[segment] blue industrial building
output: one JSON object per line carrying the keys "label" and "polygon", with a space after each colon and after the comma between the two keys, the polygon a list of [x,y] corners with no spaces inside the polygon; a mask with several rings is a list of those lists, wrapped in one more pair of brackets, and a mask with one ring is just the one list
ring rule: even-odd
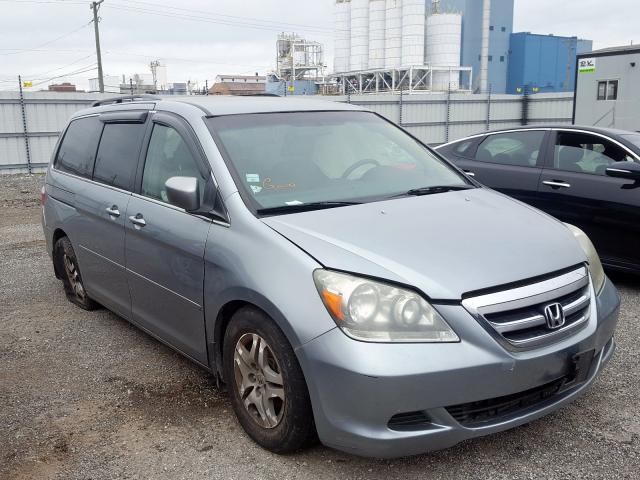
{"label": "blue industrial building", "polygon": [[[507,89],[508,61],[510,45],[510,38],[513,31],[514,5],[514,0],[492,0],[491,7],[489,42],[489,68],[488,83],[493,93],[505,93]],[[440,0],[440,7],[443,12],[457,12],[463,14],[462,25],[462,52],[461,65],[473,67],[474,90],[479,92],[479,87],[482,40],[483,0]],[[428,4],[432,2],[427,0]]]}
{"label": "blue industrial building", "polygon": [[530,92],[546,93],[551,92],[566,92],[575,90],[575,72],[577,55],[588,52],[592,50],[592,41],[579,39],[575,37],[562,37],[550,35],[540,35],[525,32],[511,34],[507,89],[507,93],[521,93],[525,88]]}

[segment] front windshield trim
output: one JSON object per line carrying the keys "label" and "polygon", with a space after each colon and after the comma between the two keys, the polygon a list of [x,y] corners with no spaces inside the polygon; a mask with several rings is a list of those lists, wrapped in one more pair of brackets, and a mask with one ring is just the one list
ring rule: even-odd
{"label": "front windshield trim", "polygon": [[[466,175],[446,158],[406,130],[378,113],[367,110],[354,110],[328,109],[326,110],[292,110],[261,112],[248,112],[218,115],[207,115],[204,120],[213,120],[228,117],[235,117],[280,114],[307,114],[330,113],[353,114],[363,114],[373,115],[408,136],[458,176],[461,184],[479,188],[481,185]],[[259,219],[263,216],[257,211],[265,208],[253,198],[248,188],[245,187],[240,174],[212,121],[204,121],[235,184],[238,193],[249,211]],[[348,199],[359,204],[372,203],[391,200],[388,195],[377,195]],[[326,201],[334,201],[334,199],[327,199]],[[402,199],[401,195],[397,199]]]}

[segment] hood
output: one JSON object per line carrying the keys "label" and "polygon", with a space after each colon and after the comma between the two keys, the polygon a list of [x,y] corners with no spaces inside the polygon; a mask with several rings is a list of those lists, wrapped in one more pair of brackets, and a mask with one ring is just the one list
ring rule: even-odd
{"label": "hood", "polygon": [[356,273],[402,283],[418,288],[431,299],[458,300],[466,293],[540,276],[585,262],[586,257],[572,233],[560,222],[537,210],[488,189],[479,189],[405,198],[353,206],[263,218],[265,223],[305,251],[326,268]]}

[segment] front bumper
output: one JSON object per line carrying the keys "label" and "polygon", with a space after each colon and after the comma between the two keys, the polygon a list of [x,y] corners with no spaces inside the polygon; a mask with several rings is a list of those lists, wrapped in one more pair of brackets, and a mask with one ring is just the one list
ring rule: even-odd
{"label": "front bumper", "polygon": [[[461,343],[443,344],[378,344],[358,342],[349,338],[336,328],[296,349],[307,380],[319,437],[325,445],[357,455],[382,458],[406,456],[450,447],[464,440],[508,429],[532,421],[565,405],[586,391],[613,354],[615,347],[613,335],[617,323],[620,301],[615,288],[608,279],[603,289],[596,299],[597,311],[584,329],[572,336],[549,346],[525,352],[506,351],[459,305],[439,305],[438,309],[462,339]],[[593,360],[580,381],[541,401],[510,414],[496,417],[471,426],[459,423],[449,412],[446,407],[518,394],[553,382],[567,375],[572,359],[583,352],[594,352]],[[430,421],[399,431],[388,426],[389,421],[394,415],[421,411]]]}

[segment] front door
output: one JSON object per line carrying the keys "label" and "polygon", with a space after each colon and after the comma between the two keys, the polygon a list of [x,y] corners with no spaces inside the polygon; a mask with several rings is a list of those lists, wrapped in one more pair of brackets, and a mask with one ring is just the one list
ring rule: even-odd
{"label": "front door", "polygon": [[203,304],[204,260],[205,245],[211,222],[201,217],[190,214],[170,204],[165,189],[165,181],[173,176],[195,177],[199,180],[200,192],[204,192],[207,179],[206,168],[192,137],[180,121],[167,114],[161,113],[154,115],[146,156],[139,183],[139,194],[132,195],[126,214],[126,262],[132,301],[132,320],[150,332],[201,363],[206,364],[207,359]]}
{"label": "front door", "polygon": [[640,188],[631,181],[606,176],[606,169],[610,164],[620,161],[635,161],[628,151],[611,140],[595,134],[569,131],[558,131],[554,140],[555,145],[553,157],[541,175],[539,192],[542,209],[561,220],[581,228],[590,237],[603,261],[611,266],[640,268],[640,256],[636,245],[640,234]]}
{"label": "front door", "polygon": [[473,160],[467,159],[457,159],[455,163],[461,168],[473,175],[476,180],[485,185],[536,207],[537,199],[538,182],[542,171],[542,160],[547,130],[532,130],[530,131],[514,131],[487,135],[478,146]]}

